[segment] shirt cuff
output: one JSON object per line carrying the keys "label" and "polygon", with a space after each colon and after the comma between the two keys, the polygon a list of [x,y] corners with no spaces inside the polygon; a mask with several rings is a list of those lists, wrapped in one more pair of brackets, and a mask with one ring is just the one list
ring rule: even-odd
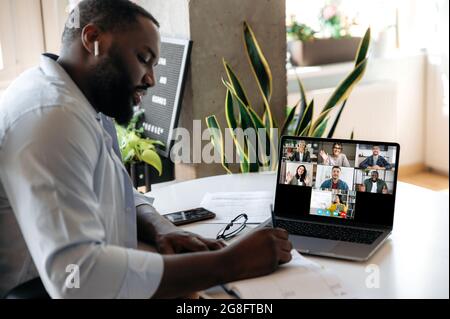
{"label": "shirt cuff", "polygon": [[128,264],[126,276],[118,297],[120,298],[133,299],[149,299],[155,294],[161,282],[164,269],[164,264],[163,257],[159,254],[153,253],[130,249],[128,249],[127,252]]}
{"label": "shirt cuff", "polygon": [[143,194],[141,194],[135,190],[134,189],[134,193],[135,205],[137,207],[143,205],[152,205],[154,201],[154,198],[148,197]]}

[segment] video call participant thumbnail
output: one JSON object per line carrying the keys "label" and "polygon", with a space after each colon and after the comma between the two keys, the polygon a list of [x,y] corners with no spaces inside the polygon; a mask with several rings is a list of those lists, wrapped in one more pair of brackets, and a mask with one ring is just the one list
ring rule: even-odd
{"label": "video call participant thumbnail", "polygon": [[295,152],[291,153],[288,157],[288,159],[291,161],[302,162],[311,162],[311,159],[309,151],[306,148],[306,142],[304,141],[300,141],[297,146],[297,148]]}
{"label": "video call participant thumbnail", "polygon": [[330,212],[337,213],[342,217],[342,216],[346,216],[348,209],[348,208],[343,201],[341,196],[336,194],[337,195],[334,195],[332,204],[331,205],[328,209]]}
{"label": "video call participant thumbnail", "polygon": [[368,157],[362,162],[359,165],[360,168],[369,169],[384,169],[388,170],[391,169],[391,165],[384,157],[380,155],[380,147],[376,145],[372,147],[372,155]]}
{"label": "video call participant thumbnail", "polygon": [[350,167],[350,163],[347,157],[343,152],[343,147],[342,143],[337,142],[333,144],[332,149],[332,154],[328,154],[322,149],[319,153],[323,161],[324,166],[325,165],[335,166],[346,167]]}
{"label": "video call participant thumbnail", "polygon": [[334,166],[332,169],[332,178],[324,181],[319,188],[324,189],[337,189],[345,191],[346,191],[350,190],[346,182],[340,179],[341,169],[339,166]]}
{"label": "video call participant thumbnail", "polygon": [[376,193],[381,193],[386,194],[388,193],[388,189],[387,185],[385,181],[379,178],[379,173],[376,171],[372,171],[371,174],[371,178],[365,180],[364,182],[364,186],[365,192]]}
{"label": "video call participant thumbnail", "polygon": [[296,170],[296,174],[292,175],[290,171],[287,172],[286,184],[292,185],[305,186],[311,186],[311,182],[307,175],[308,173],[306,167],[303,165],[299,165]]}

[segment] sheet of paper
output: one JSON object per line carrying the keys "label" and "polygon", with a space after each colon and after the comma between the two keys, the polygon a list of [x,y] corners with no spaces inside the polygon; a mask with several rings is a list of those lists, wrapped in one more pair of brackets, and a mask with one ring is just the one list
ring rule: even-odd
{"label": "sheet of paper", "polygon": [[326,299],[352,298],[353,297],[338,278],[334,272],[315,263],[304,257],[293,249],[292,254],[293,258],[290,263],[282,266],[274,273],[270,275],[231,283],[226,285],[227,289],[232,291],[237,294],[240,298],[251,299]]}
{"label": "sheet of paper", "polygon": [[272,192],[259,191],[255,192],[228,192],[206,193],[201,203],[201,207],[208,209],[216,214],[216,218],[204,222],[206,223],[228,223],[238,215],[244,213],[248,215],[248,223],[261,223],[271,217],[270,206],[273,202],[273,196]]}

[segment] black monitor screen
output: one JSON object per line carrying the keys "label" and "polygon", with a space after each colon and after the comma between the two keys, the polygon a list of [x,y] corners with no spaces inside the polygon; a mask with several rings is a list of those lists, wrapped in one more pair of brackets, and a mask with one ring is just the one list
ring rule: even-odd
{"label": "black monitor screen", "polygon": [[148,93],[144,98],[141,106],[145,111],[145,119],[143,123],[144,133],[146,137],[163,142],[165,146],[159,150],[160,154],[167,157],[171,146],[173,131],[178,125],[178,120],[182,99],[184,83],[190,51],[191,43],[189,40],[184,40],[168,38],[162,38],[161,43],[160,58],[158,64],[154,69],[156,83],[154,87],[150,89]]}
{"label": "black monitor screen", "polygon": [[275,205],[275,213],[277,217],[284,217],[292,219],[323,221],[331,221],[336,223],[392,226],[394,210],[399,150],[398,144],[306,138],[295,138],[283,137],[280,152],[280,164]]}

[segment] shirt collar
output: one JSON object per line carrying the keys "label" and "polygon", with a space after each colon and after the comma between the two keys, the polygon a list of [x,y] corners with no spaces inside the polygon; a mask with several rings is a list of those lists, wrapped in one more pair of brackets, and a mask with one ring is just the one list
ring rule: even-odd
{"label": "shirt collar", "polygon": [[66,85],[70,91],[86,105],[89,112],[98,120],[100,120],[100,117],[88,100],[70,76],[58,62],[57,63],[58,56],[54,54],[49,53],[45,53],[41,55],[40,66],[43,71],[47,76],[52,77],[58,79]]}

